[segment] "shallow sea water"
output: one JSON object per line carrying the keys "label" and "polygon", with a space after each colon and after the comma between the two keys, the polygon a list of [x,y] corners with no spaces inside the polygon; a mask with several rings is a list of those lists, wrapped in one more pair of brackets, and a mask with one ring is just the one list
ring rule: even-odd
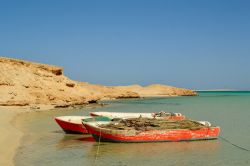
{"label": "shallow sea water", "polygon": [[[76,166],[80,165],[115,166],[131,166],[142,165],[147,166],[178,165],[182,166],[189,165],[195,166],[206,165],[225,165],[250,166],[250,152],[240,148],[250,149],[250,92],[200,92],[198,97],[181,97],[159,98],[134,99],[111,101],[107,101],[107,106],[103,107],[74,109],[64,109],[52,111],[36,112],[21,115],[15,122],[18,127],[26,133],[22,139],[20,148],[18,150],[15,159],[16,166],[25,166],[30,165],[43,166],[47,165],[60,166],[72,165]],[[239,147],[234,146],[221,138],[216,140],[204,141],[180,142],[142,143],[100,143],[96,142],[88,135],[81,135],[65,134],[55,122],[53,119],[55,116],[70,115],[88,115],[89,112],[94,111],[136,112],[158,112],[162,110],[175,112],[179,112],[190,118],[198,120],[206,120],[221,127],[221,136]]]}

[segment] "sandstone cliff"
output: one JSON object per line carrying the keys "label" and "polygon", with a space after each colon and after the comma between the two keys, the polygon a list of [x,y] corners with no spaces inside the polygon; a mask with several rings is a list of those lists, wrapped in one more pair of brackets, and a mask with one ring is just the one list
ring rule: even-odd
{"label": "sandstone cliff", "polygon": [[24,106],[29,105],[29,106],[41,104],[46,105],[54,105],[55,107],[62,106],[78,105],[97,102],[95,101],[106,99],[129,98],[134,98],[154,96],[172,96],[195,95],[197,94],[190,90],[183,89],[162,85],[152,85],[144,87],[138,85],[128,86],[120,86],[114,87],[99,85],[95,85],[83,82],[73,81],[63,75],[63,68],[49,65],[30,62],[8,58],[0,57],[0,106]]}

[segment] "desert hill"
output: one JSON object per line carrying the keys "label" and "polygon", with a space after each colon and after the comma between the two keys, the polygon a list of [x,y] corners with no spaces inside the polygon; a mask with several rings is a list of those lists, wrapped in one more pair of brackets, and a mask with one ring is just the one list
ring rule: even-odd
{"label": "desert hill", "polygon": [[108,99],[129,98],[164,96],[192,96],[197,94],[190,90],[178,88],[170,86],[156,84],[144,87],[139,85],[125,86],[115,86],[115,87],[91,84],[86,82],[80,82],[72,80],[63,75],[63,68],[55,66],[30,62],[22,60],[0,57],[0,106],[30,106],[42,104],[45,105],[52,105],[56,107],[86,104],[90,103],[94,103],[100,100]]}

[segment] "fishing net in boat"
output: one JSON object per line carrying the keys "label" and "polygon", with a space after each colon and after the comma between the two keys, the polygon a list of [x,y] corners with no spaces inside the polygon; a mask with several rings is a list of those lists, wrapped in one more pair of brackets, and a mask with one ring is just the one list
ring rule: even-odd
{"label": "fishing net in boat", "polygon": [[195,130],[203,128],[208,126],[205,125],[193,120],[188,119],[176,121],[170,120],[153,119],[145,118],[139,117],[141,118],[136,118],[122,119],[114,121],[104,125],[104,124],[99,126],[103,128],[104,128],[120,130],[130,130],[132,129],[140,131],[160,130],[169,129],[188,129]]}

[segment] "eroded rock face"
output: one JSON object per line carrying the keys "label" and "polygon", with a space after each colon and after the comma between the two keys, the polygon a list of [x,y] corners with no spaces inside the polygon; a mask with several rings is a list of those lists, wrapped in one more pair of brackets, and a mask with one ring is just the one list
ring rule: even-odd
{"label": "eroded rock face", "polygon": [[91,103],[95,103],[99,100],[107,99],[128,98],[134,98],[152,96],[157,96],[196,95],[196,93],[190,90],[183,89],[162,85],[153,85],[145,87],[142,87],[138,85],[134,86],[122,86],[114,87],[99,85],[95,85],[84,82],[73,81],[63,75],[63,68],[50,65],[36,63],[2,57],[0,57],[0,106],[22,106],[43,104],[46,105],[52,105],[56,107],[67,107],[73,105],[79,105]]}

